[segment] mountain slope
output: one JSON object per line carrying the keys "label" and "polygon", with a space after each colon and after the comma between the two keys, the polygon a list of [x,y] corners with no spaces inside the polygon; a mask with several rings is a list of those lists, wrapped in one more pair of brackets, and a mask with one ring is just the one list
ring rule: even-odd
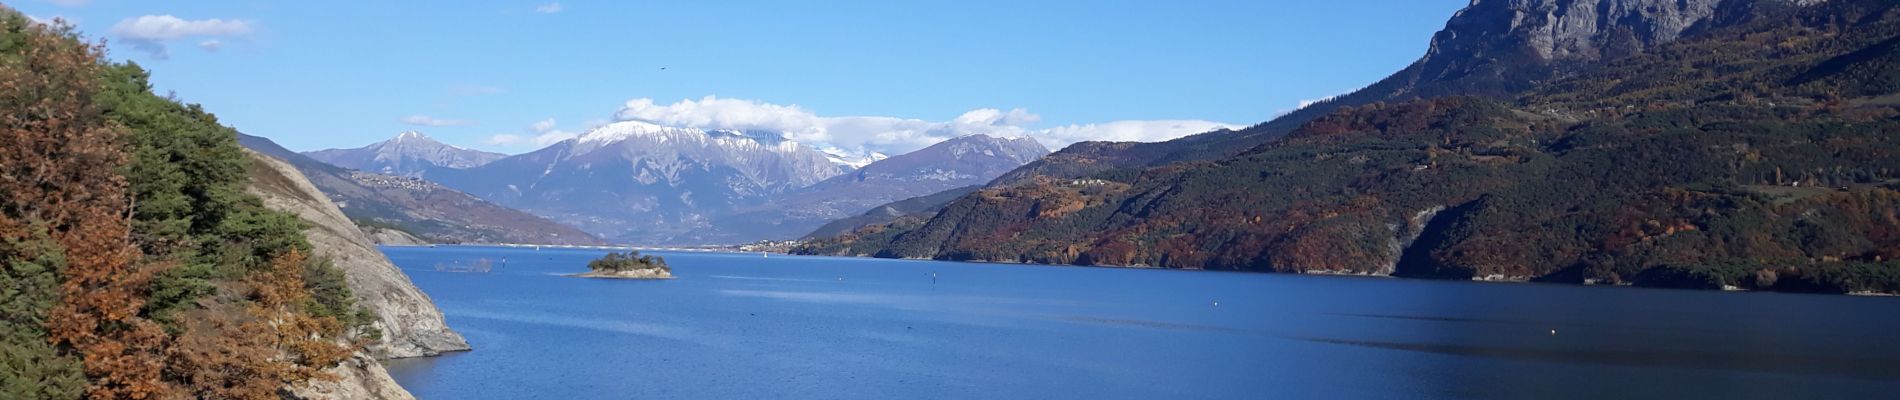
{"label": "mountain slope", "polygon": [[356,171],[323,163],[288,150],[265,138],[240,134],[239,142],[247,148],[283,160],[293,165],[340,207],[349,218],[368,229],[395,228],[433,242],[461,243],[600,244],[599,239],[581,231],[527,213],[497,205],[425,180]]}
{"label": "mountain slope", "polygon": [[516,207],[608,237],[643,244],[697,244],[735,241],[733,235],[713,229],[711,216],[841,174],[848,168],[831,162],[826,154],[769,132],[719,131],[666,127],[638,121],[623,121],[599,127],[573,139],[466,170],[436,170],[430,179],[501,204]]}
{"label": "mountain slope", "polygon": [[1158,143],[1079,143],[1000,178],[998,184],[1023,183],[1039,176],[1074,178],[1118,168],[1145,168],[1174,162],[1220,159],[1279,138],[1311,120],[1344,107],[1455,95],[1508,99],[1539,84],[1598,67],[1602,62],[1632,55],[1686,37],[1695,37],[1714,28],[1741,24],[1761,16],[1786,14],[1791,6],[1818,2],[1814,0],[1474,0],[1432,38],[1430,51],[1407,68],[1362,89],[1310,105],[1243,130],[1211,132]]}
{"label": "mountain slope", "polygon": [[955,188],[987,183],[995,177],[1047,154],[1048,150],[1035,140],[1028,138],[1000,138],[977,134],[954,138],[919,150],[873,162],[857,170],[830,178],[812,185],[771,197],[759,204],[745,207],[733,214],[715,218],[715,225],[723,231],[733,233],[739,241],[747,242],[765,239],[787,239],[799,237],[830,221],[858,214],[886,203],[936,193]]}
{"label": "mountain slope", "polygon": [[251,177],[247,192],[257,196],[271,209],[294,214],[312,224],[304,233],[312,243],[315,255],[329,259],[342,270],[353,291],[363,300],[359,303],[380,317],[373,325],[383,333],[384,340],[371,349],[380,357],[400,358],[437,355],[442,352],[468,350],[469,346],[461,336],[448,328],[441,313],[428,298],[403,275],[327,197],[289,163],[254,152],[247,152],[250,162],[247,171]]}
{"label": "mountain slope", "polygon": [[310,158],[329,164],[362,171],[408,177],[422,177],[429,169],[442,168],[462,169],[475,167],[507,157],[503,154],[467,149],[442,143],[417,131],[406,131],[391,139],[359,148],[347,149],[329,149],[302,153]]}
{"label": "mountain slope", "polygon": [[[868,226],[889,224],[904,218],[925,219],[938,212],[952,201],[981,189],[981,185],[972,185],[897,201],[875,207],[859,215],[833,220],[817,228],[801,238],[806,240],[827,238],[847,234]],[[851,253],[840,251],[827,251],[824,253]]]}
{"label": "mountain slope", "polygon": [[[1900,93],[1888,56],[1900,33],[1900,13],[1891,1],[1839,0],[1792,9],[1777,1],[1723,2],[1714,15],[1730,10],[1772,10],[1622,56],[1608,57],[1549,82],[1499,81],[1509,102],[1469,97],[1446,97],[1339,109],[1306,123],[1286,137],[1223,159],[1101,172],[1088,181],[1030,177],[1007,187],[992,187],[955,200],[927,221],[893,223],[809,244],[802,252],[954,259],[1294,272],[1379,274],[1452,279],[1527,279],[1706,288],[1736,287],[1796,291],[1900,291],[1900,232],[1900,135],[1900,111],[1889,98]],[[1507,26],[1520,14],[1500,14],[1467,23]],[[1483,0],[1459,16],[1480,19]]]}

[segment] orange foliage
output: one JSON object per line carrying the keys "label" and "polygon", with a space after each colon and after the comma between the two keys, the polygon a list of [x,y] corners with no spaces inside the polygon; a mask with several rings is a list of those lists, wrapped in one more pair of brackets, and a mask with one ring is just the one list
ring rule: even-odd
{"label": "orange foliage", "polygon": [[269,270],[253,273],[231,291],[240,292],[251,301],[244,305],[219,304],[191,313],[188,325],[172,352],[168,373],[183,383],[195,398],[263,399],[275,397],[279,389],[316,379],[329,380],[336,377],[322,371],[323,367],[337,365],[357,350],[354,346],[340,344],[330,340],[344,329],[335,318],[314,318],[300,309],[311,298],[302,276],[307,260],[303,254],[293,250],[274,259]]}
{"label": "orange foliage", "polygon": [[99,89],[97,64],[103,57],[97,47],[73,40],[66,28],[32,26],[16,48],[20,56],[0,71],[0,129],[0,195],[10,200],[0,218],[0,229],[10,238],[41,226],[65,251],[59,302],[48,315],[47,326],[53,342],[79,355],[90,382],[86,395],[91,398],[174,398],[176,389],[161,379],[162,355],[169,338],[156,324],[139,316],[151,280],[163,267],[139,262],[140,254],[131,242],[130,200],[124,179],[115,172],[125,159],[119,143],[121,133],[90,100]]}

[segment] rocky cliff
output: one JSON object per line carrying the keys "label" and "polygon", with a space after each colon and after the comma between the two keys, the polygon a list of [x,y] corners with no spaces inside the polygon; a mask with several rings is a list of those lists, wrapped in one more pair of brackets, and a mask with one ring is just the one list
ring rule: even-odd
{"label": "rocky cliff", "polygon": [[374,344],[363,355],[337,368],[341,381],[318,384],[303,391],[322,397],[351,398],[408,398],[407,393],[397,386],[371,357],[396,358],[437,355],[442,352],[468,350],[469,346],[460,335],[449,329],[441,312],[400,270],[388,261],[347,217],[290,164],[255,152],[245,151],[250,158],[251,185],[247,190],[262,199],[269,208],[295,214],[312,224],[305,233],[317,256],[330,259],[336,267],[342,270],[360,305],[376,313],[380,319],[372,325],[382,332],[382,342]]}
{"label": "rocky cliff", "polygon": [[282,161],[252,152],[252,193],[262,199],[269,208],[294,213],[314,225],[306,233],[318,256],[328,258],[347,274],[347,279],[362,305],[379,315],[380,321],[374,326],[383,332],[384,341],[371,349],[377,357],[398,358],[436,355],[442,352],[468,350],[468,345],[462,337],[448,328],[441,313],[427,296],[414,286],[400,270],[387,260],[348,218],[293,167]]}
{"label": "rocky cliff", "polygon": [[389,229],[377,227],[363,227],[362,230],[370,241],[377,245],[404,246],[417,246],[430,244],[430,242],[403,231],[394,229]]}

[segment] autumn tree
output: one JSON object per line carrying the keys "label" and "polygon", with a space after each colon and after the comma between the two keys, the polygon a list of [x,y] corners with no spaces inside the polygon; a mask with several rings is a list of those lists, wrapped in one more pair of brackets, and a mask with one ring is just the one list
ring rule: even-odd
{"label": "autumn tree", "polygon": [[[9,242],[8,267],[32,264],[55,269],[59,282],[53,302],[43,321],[54,347],[77,355],[89,380],[85,395],[92,398],[163,398],[175,393],[159,374],[168,337],[156,324],[139,316],[152,275],[161,270],[160,265],[140,263],[140,253],[131,243],[130,204],[125,182],[115,169],[125,161],[120,145],[121,131],[94,106],[101,49],[79,40],[70,28],[29,22],[11,14],[0,25],[7,32],[0,53],[0,125],[0,198],[0,237]],[[17,245],[41,236],[58,247]]]}
{"label": "autumn tree", "polygon": [[322,370],[342,362],[358,349],[358,343],[344,343],[334,339],[344,334],[345,326],[334,317],[318,316],[304,312],[309,303],[315,301],[305,286],[305,274],[311,263],[300,251],[291,250],[273,259],[268,270],[251,275],[238,284],[232,294],[240,294],[248,301],[226,303],[188,313],[185,328],[173,350],[170,372],[197,398],[230,398],[237,399],[272,398],[282,388],[315,380],[336,379]]}

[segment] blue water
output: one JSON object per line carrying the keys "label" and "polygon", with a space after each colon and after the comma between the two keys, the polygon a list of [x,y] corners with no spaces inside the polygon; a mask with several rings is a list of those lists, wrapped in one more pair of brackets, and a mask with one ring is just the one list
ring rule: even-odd
{"label": "blue water", "polygon": [[[664,281],[598,280],[558,276],[579,271],[601,251],[444,247],[383,249],[446,312],[450,325],[466,336],[476,350],[441,357],[392,361],[389,370],[402,385],[423,399],[1152,399],[1359,398],[1882,398],[1900,392],[1900,298],[1713,292],[1286,275],[1006,265],[742,254],[664,253],[679,279]],[[501,268],[489,274],[436,272],[434,264],[481,258],[496,260]]]}

